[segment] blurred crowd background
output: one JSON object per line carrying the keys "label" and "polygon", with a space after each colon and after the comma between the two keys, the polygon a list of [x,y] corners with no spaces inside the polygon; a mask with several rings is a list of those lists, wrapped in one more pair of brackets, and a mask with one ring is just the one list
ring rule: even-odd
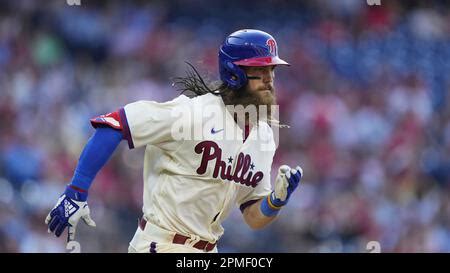
{"label": "blurred crowd background", "polygon": [[[44,219],[71,178],[81,150],[94,130],[89,123],[89,118],[113,111],[126,104],[140,99],[166,101],[180,94],[171,84],[171,77],[184,75],[189,60],[211,79],[217,79],[217,49],[226,36],[237,29],[255,28],[270,32],[278,41],[280,56],[291,63],[290,67],[278,68],[275,82],[282,121],[292,127],[280,130],[280,144],[274,160],[273,174],[280,164],[301,165],[306,173],[299,189],[279,215],[279,219],[264,230],[254,231],[247,227],[237,207],[224,224],[225,234],[219,242],[220,252],[365,252],[368,241],[379,241],[382,252],[450,252],[450,79],[450,1],[419,1],[381,0],[381,6],[368,6],[365,0],[239,1],[208,1],[190,0],[168,1],[81,1],[81,6],[68,6],[65,1],[0,0],[0,252],[66,252],[64,239],[48,234]],[[129,150],[125,141],[96,178],[90,191],[89,203],[97,227],[93,230],[81,223],[77,232],[82,252],[125,252],[137,226],[137,218],[141,216],[143,149]]]}

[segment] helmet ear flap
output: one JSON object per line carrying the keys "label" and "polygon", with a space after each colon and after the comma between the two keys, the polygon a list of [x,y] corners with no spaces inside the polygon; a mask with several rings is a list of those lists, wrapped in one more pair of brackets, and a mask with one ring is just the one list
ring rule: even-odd
{"label": "helmet ear flap", "polygon": [[229,61],[225,61],[223,66],[221,67],[226,71],[222,71],[226,73],[220,73],[224,76],[226,76],[221,80],[226,83],[229,88],[235,90],[239,89],[247,84],[248,79],[247,78],[245,71],[237,65]]}

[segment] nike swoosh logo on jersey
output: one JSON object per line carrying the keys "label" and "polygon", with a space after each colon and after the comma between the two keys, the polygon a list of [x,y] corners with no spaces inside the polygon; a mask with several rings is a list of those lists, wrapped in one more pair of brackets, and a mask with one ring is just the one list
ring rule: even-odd
{"label": "nike swoosh logo on jersey", "polygon": [[220,132],[224,130],[224,129],[216,130],[215,131],[214,126],[211,130],[211,134],[215,134]]}

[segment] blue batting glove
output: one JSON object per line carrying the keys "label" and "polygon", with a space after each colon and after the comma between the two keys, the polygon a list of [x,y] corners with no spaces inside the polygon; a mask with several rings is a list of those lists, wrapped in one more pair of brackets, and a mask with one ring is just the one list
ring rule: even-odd
{"label": "blue batting glove", "polygon": [[74,240],[77,225],[80,219],[83,219],[86,224],[92,227],[97,226],[90,216],[90,211],[87,202],[87,193],[83,193],[76,190],[69,186],[67,186],[65,191],[58,200],[55,206],[46,217],[45,222],[48,226],[48,232],[50,233],[54,232],[58,238],[64,231],[67,226],[68,228],[68,237],[67,241],[71,241]]}
{"label": "blue batting glove", "polygon": [[288,165],[282,165],[279,169],[277,177],[275,181],[275,190],[264,200],[261,205],[261,210],[263,214],[269,217],[276,215],[283,206],[287,204],[291,195],[298,186],[300,182],[303,175],[303,171],[301,167],[297,166],[295,169],[291,169]]}

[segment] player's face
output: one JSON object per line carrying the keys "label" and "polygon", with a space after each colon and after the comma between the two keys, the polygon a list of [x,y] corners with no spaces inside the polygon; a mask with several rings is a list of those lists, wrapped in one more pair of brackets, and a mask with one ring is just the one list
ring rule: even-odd
{"label": "player's face", "polygon": [[274,80],[274,72],[275,66],[261,66],[259,67],[244,67],[245,73],[246,71],[247,76],[252,77],[259,77],[259,79],[249,79],[246,89],[249,94],[250,95],[255,97],[263,104],[269,105],[273,103],[275,99],[273,82]]}

